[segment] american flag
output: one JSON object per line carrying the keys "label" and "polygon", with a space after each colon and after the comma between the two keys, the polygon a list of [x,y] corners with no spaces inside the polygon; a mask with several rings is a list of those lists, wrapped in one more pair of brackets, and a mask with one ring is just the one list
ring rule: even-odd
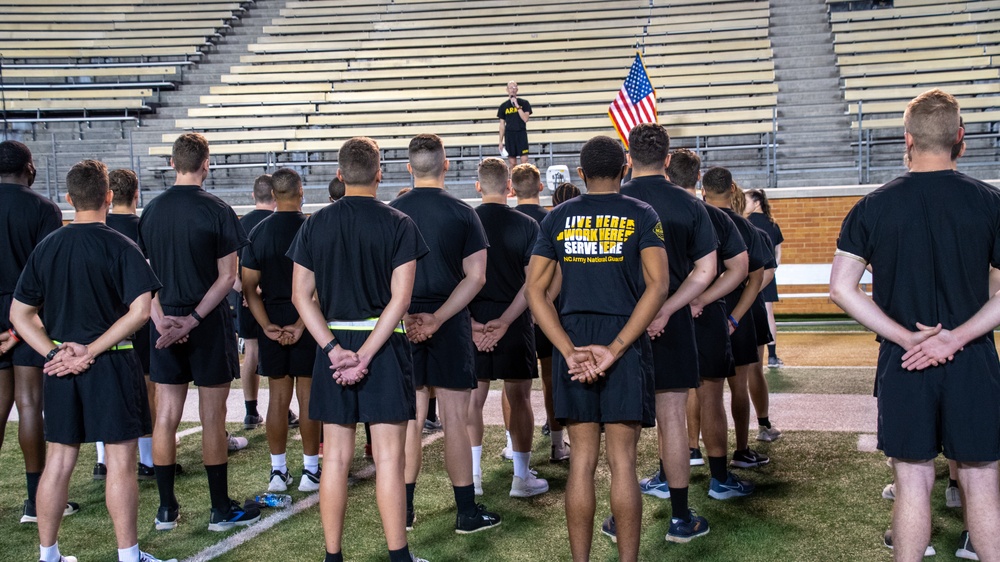
{"label": "american flag", "polygon": [[627,150],[628,147],[628,135],[633,127],[642,123],[657,123],[656,94],[644,66],[640,53],[637,53],[628,75],[620,91],[609,107],[608,114]]}

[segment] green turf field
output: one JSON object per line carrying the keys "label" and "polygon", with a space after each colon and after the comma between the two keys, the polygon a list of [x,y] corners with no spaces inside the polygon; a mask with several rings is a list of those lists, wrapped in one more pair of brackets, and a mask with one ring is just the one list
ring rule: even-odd
{"label": "green turf field", "polygon": [[[721,502],[707,498],[708,471],[704,466],[692,469],[691,504],[710,521],[712,533],[687,545],[668,544],[663,541],[669,515],[669,501],[644,496],[644,525],[641,560],[768,561],[889,560],[889,552],[881,544],[881,536],[889,521],[890,502],[880,498],[881,489],[891,478],[881,454],[856,452],[857,434],[788,431],[782,440],[759,448],[772,457],[772,464],[760,469],[739,471],[758,485],[758,493],[748,498]],[[415,553],[432,561],[473,560],[552,561],[569,559],[562,500],[566,468],[546,463],[548,439],[536,439],[537,471],[550,482],[551,492],[528,501],[508,498],[511,466],[497,457],[503,438],[500,428],[488,428],[484,456],[484,503],[505,517],[502,527],[469,536],[454,535],[453,496],[441,461],[443,441],[438,440],[427,447],[416,498],[418,521],[410,540]],[[182,440],[178,455],[186,473],[177,480],[177,491],[182,507],[180,525],[172,532],[157,532],[151,527],[157,503],[155,483],[141,482],[140,545],[162,557],[188,558],[235,533],[213,533],[206,530],[208,514],[207,486],[200,460],[200,440],[196,434]],[[91,481],[94,447],[84,446],[69,497],[83,504],[82,512],[65,520],[59,540],[63,551],[85,560],[113,560],[113,533],[103,502],[104,483]],[[317,506],[313,506],[216,559],[226,561],[269,560],[293,561],[322,560],[324,550]],[[2,560],[37,560],[37,536],[35,526],[18,524],[24,484],[20,453],[16,445],[16,424],[10,423],[0,458],[0,527],[4,534]],[[361,480],[352,488],[343,549],[347,560],[383,560],[385,549],[374,499],[374,480]],[[264,488],[269,468],[264,430],[238,433],[250,437],[250,447],[230,457],[230,486],[234,496],[247,496]],[[956,548],[961,515],[944,507],[943,490],[947,470],[942,461],[938,466],[939,480],[934,491],[934,544],[945,555]],[[640,472],[646,472],[655,465],[655,434],[647,429],[640,443]],[[609,474],[603,465],[598,472],[598,521],[607,513]],[[595,529],[593,559],[616,560],[614,545]],[[289,466],[298,477],[301,450],[297,441],[290,441]],[[294,490],[290,492],[297,501],[307,496]],[[362,470],[366,464],[359,458],[355,467]]]}

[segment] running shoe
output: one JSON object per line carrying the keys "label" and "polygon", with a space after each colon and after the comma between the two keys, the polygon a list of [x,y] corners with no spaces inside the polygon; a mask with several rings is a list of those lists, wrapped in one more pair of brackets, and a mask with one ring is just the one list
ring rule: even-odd
{"label": "running shoe", "polygon": [[958,487],[954,486],[948,486],[945,491],[946,507],[951,508],[962,508],[962,503],[961,496]]}
{"label": "running shoe", "polygon": [[776,356],[772,356],[768,358],[768,368],[779,368],[784,366],[783,360]]}
{"label": "running shoe", "polygon": [[245,430],[252,430],[257,428],[261,426],[264,422],[263,417],[258,414],[248,414],[244,417],[243,424]]}
{"label": "running shoe", "polygon": [[640,489],[643,494],[650,495],[662,499],[670,499],[670,493],[667,480],[663,479],[661,473],[658,469],[655,474],[650,477],[641,479],[639,482]]}
{"label": "running shoe", "polygon": [[[59,559],[59,562],[78,562],[78,561],[77,557],[71,556],[61,555]],[[46,562],[43,560],[39,560],[39,562]]]}
{"label": "running shoe", "polygon": [[980,560],[974,548],[970,538],[968,530],[963,530],[960,537],[960,545],[955,554],[957,558],[969,560]]}
{"label": "running shoe", "polygon": [[690,448],[690,460],[689,462],[690,466],[702,466],[706,463],[699,448]]}
{"label": "running shoe", "polygon": [[551,446],[550,463],[561,463],[570,459],[570,445],[564,442],[561,447],[554,444]]}
{"label": "running shoe", "polygon": [[524,498],[536,496],[550,491],[548,483],[545,479],[539,478],[529,471],[526,478],[513,477],[512,485],[509,493],[510,497]]}
{"label": "running shoe", "polygon": [[286,491],[288,486],[292,484],[293,478],[287,470],[283,472],[278,470],[272,470],[269,479],[268,492],[281,492]]}
{"label": "running shoe", "polygon": [[890,483],[883,488],[882,494],[882,498],[894,501],[895,499],[895,488],[894,483]]}
{"label": "running shoe", "polygon": [[[885,532],[883,539],[884,539],[884,544],[888,549],[893,549],[892,529],[890,529]],[[925,550],[924,557],[930,557],[936,555],[936,551],[932,545],[928,545]],[[978,558],[974,558],[974,560],[978,560]],[[958,556],[958,553],[955,554]]]}
{"label": "running shoe", "polygon": [[243,449],[247,447],[248,443],[247,439],[243,437],[238,437],[227,433],[227,442],[228,450],[230,453],[238,451]]}
{"label": "running shoe", "polygon": [[762,442],[772,442],[782,437],[782,432],[775,427],[768,428],[764,426],[759,426],[759,431],[756,440]]}
{"label": "running shoe", "polygon": [[176,527],[179,516],[179,505],[174,507],[169,507],[159,506],[156,517],[154,520],[154,526],[156,530],[172,530]]}
{"label": "running shoe", "polygon": [[541,428],[541,434],[544,436],[550,436],[551,432],[550,426],[548,422],[546,422]]}
{"label": "running shoe", "polygon": [[227,511],[223,512],[212,507],[208,529],[210,531],[225,531],[237,526],[246,526],[258,521],[260,517],[260,510],[258,506],[255,502],[247,502],[242,507],[234,500],[230,500],[230,505]]}
{"label": "running shoe", "polygon": [[300,422],[299,418],[293,411],[289,410],[288,413],[288,428],[293,429],[300,427]]}
{"label": "running shoe", "polygon": [[737,468],[753,468],[762,466],[767,464],[771,461],[768,457],[749,448],[743,451],[738,451],[734,452],[730,465]]}
{"label": "running shoe", "polygon": [[754,485],[750,482],[737,479],[735,475],[729,472],[725,482],[721,482],[714,478],[710,478],[709,495],[712,499],[723,500],[747,496],[754,492]]}
{"label": "running shoe", "polygon": [[[22,516],[20,519],[20,523],[37,523],[37,516],[35,503],[28,500],[24,500]],[[67,517],[73,515],[80,511],[80,505],[74,502],[68,502],[62,516]]]}
{"label": "running shoe", "polygon": [[696,514],[694,510],[689,509],[689,517],[686,521],[679,518],[671,518],[671,521],[668,532],[665,537],[666,542],[685,543],[689,542],[695,538],[705,535],[709,533],[709,524],[705,518]]}
{"label": "running shoe", "polygon": [[320,482],[322,471],[322,467],[317,467],[316,472],[311,472],[303,468],[303,473],[299,483],[298,490],[302,492],[313,492],[319,490]]}
{"label": "running shoe", "polygon": [[508,447],[505,447],[500,451],[499,456],[504,460],[513,462],[513,453],[512,449]]}
{"label": "running shoe", "polygon": [[442,424],[438,421],[425,420],[423,430],[423,434],[428,434],[435,433],[442,430],[443,428]]}
{"label": "running shoe", "polygon": [[487,511],[486,506],[477,503],[475,511],[467,515],[460,513],[456,514],[456,522],[455,531],[459,534],[470,534],[501,525],[501,517],[497,514]]}
{"label": "running shoe", "polygon": [[415,516],[415,512],[413,509],[407,508],[406,517],[406,524],[405,531],[411,531],[413,530],[416,518]]}
{"label": "running shoe", "polygon": [[613,543],[617,542],[615,521],[613,515],[609,515],[602,523],[601,528],[601,532],[607,536],[610,537]]}
{"label": "running shoe", "polygon": [[107,479],[107,466],[102,463],[96,463],[93,470],[93,480],[98,481],[103,481]]}
{"label": "running shoe", "polygon": [[139,562],[177,562],[176,558],[165,560],[159,559],[152,555],[146,552],[140,551]]}

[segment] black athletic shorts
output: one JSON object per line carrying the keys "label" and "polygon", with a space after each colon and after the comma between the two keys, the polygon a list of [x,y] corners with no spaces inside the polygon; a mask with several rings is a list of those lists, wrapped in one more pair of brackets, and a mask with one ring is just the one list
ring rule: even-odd
{"label": "black athletic shorts", "polygon": [[152,430],[145,380],[134,350],[108,351],[97,357],[94,364],[81,375],[61,377],[46,376],[43,385],[44,431],[46,441],[68,445],[101,441],[111,443],[130,440],[149,434]]}
{"label": "black athletic shorts", "polygon": [[701,378],[710,378],[714,379],[727,378],[735,375],[735,365],[728,330],[727,308],[722,301],[716,301],[705,306],[701,315],[694,319],[696,337],[698,352],[698,365]]}
{"label": "black athletic shorts", "polygon": [[504,145],[509,157],[513,158],[529,154],[529,149],[527,130],[513,131],[506,128]]}
{"label": "black athletic shorts", "polygon": [[151,327],[152,321],[148,322],[135,333],[132,338],[134,347],[141,369],[144,374],[149,374],[150,362],[150,339]]}
{"label": "black athletic shorts", "polygon": [[[527,310],[512,323],[493,351],[487,352],[475,351],[475,370],[477,379],[485,381],[498,380],[526,380],[538,378],[537,362],[535,353],[534,330],[530,315]],[[483,323],[500,317],[509,305],[500,303],[478,302],[469,306],[472,317]]]}
{"label": "black athletic shorts", "polygon": [[757,298],[751,308],[753,315],[756,340],[758,347],[769,344],[773,340],[768,321],[767,314],[763,299]]}
{"label": "black athletic shorts", "polygon": [[662,335],[652,340],[651,343],[656,391],[696,388],[700,386],[697,343],[695,338],[694,325],[689,306],[685,306],[671,316]]}
{"label": "black athletic shorts", "polygon": [[778,294],[776,278],[763,288],[762,295],[765,302],[778,302],[779,299]]}
{"label": "black athletic shorts", "polygon": [[880,346],[878,365],[878,447],[889,457],[912,460],[931,460],[941,452],[949,459],[961,462],[994,462],[1000,459],[1000,366],[992,337],[982,337],[968,344],[949,363],[917,372],[905,371],[900,365],[904,350],[892,342],[883,342]]}
{"label": "black athletic shorts", "polygon": [[[386,423],[402,422],[415,419],[416,409],[415,389],[413,384],[410,345],[404,333],[393,333],[382,348],[374,356],[368,368],[368,374],[355,385],[343,386],[334,381],[328,356],[320,349],[316,349],[310,396],[309,418],[329,424]],[[366,331],[332,330],[340,346],[355,351],[360,348],[370,333]]]}
{"label": "black athletic shorts", "polygon": [[[553,394],[556,418],[562,423],[572,422],[611,423],[637,422],[646,427],[652,427],[655,419],[655,401],[654,378],[649,339],[644,333],[597,382],[587,384],[571,380],[565,359],[558,353],[553,358]],[[606,345],[613,341],[627,321],[629,317],[585,314],[571,314],[562,316],[561,323],[575,346],[594,344]]]}
{"label": "black athletic shorts", "polygon": [[[441,325],[438,331],[429,339],[424,342],[411,345],[413,361],[414,385],[418,388],[424,386],[439,387],[449,389],[474,389],[479,385],[475,374],[474,355],[475,349],[471,335],[471,316],[467,309],[464,309]],[[410,313],[431,313],[438,309],[442,303],[422,303],[410,305]]]}
{"label": "black athletic shorts", "polygon": [[[153,382],[164,384],[187,384],[193,381],[196,386],[209,386],[227,384],[239,377],[239,363],[236,336],[228,306],[224,301],[206,316],[200,324],[192,330],[186,343],[172,345],[163,349],[156,349],[155,344],[160,335],[153,324],[150,331],[151,353],[150,375]],[[191,313],[193,307],[175,307],[163,306],[164,315],[183,316]]]}
{"label": "black athletic shorts", "polygon": [[242,305],[242,296],[241,294],[239,304],[236,309],[237,332],[240,338],[246,339],[257,339],[261,337],[261,329],[255,318],[249,308]]}
{"label": "black athletic shorts", "polygon": [[[269,338],[262,332],[258,340],[259,350],[259,364],[261,373],[265,376],[273,378],[280,378],[290,375],[294,377],[308,377],[312,376],[316,355],[316,343],[306,329],[298,342],[290,346],[284,346]],[[298,320],[299,316],[293,304],[289,303],[266,305],[265,309],[272,323],[282,326],[294,324]]]}
{"label": "black athletic shorts", "polygon": [[734,361],[737,367],[752,364],[759,361],[759,357],[757,345],[757,339],[752,306],[739,321],[739,325],[730,336]]}
{"label": "black athletic shorts", "polygon": [[537,358],[540,359],[551,358],[553,354],[553,345],[538,325],[534,323],[534,328],[535,346]]}

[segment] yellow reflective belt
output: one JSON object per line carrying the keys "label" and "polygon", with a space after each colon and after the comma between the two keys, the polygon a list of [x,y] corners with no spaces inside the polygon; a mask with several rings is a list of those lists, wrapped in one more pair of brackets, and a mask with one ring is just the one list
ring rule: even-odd
{"label": "yellow reflective belt", "polygon": [[[371,331],[375,328],[378,318],[370,318],[365,320],[350,321],[332,320],[328,321],[327,325],[329,329],[345,330],[352,331]],[[393,331],[396,333],[405,333],[404,325],[401,321],[398,326]]]}
{"label": "yellow reflective belt", "polygon": [[[134,349],[134,343],[130,340],[123,340],[115,345],[110,347],[107,351],[112,351],[127,350]],[[58,346],[64,343],[52,339],[53,344]]]}

